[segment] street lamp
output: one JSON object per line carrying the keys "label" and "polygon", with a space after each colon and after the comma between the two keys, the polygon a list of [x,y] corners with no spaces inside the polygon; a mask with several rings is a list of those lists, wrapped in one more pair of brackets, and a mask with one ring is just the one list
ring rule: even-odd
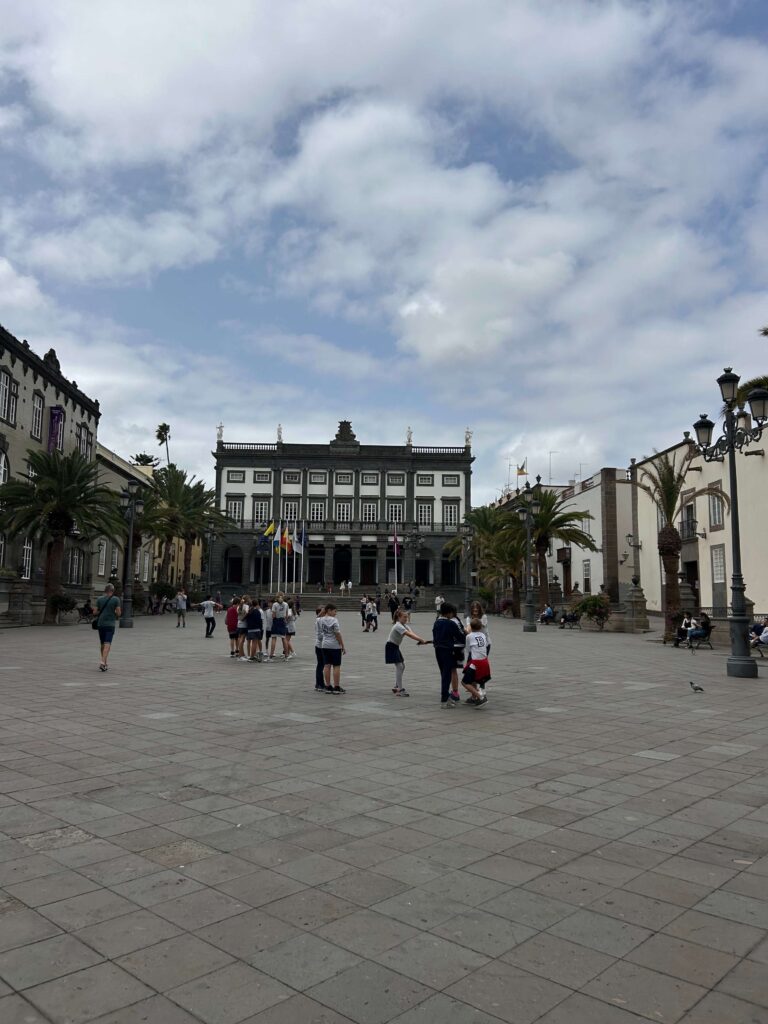
{"label": "street lamp", "polygon": [[526,576],[525,599],[525,617],[523,627],[523,632],[537,632],[533,599],[531,560],[531,535],[534,519],[540,510],[540,503],[537,492],[531,488],[530,483],[526,482],[525,488],[520,494],[521,504],[518,510],[518,515],[526,530],[526,551],[525,570]]}
{"label": "street lamp", "polygon": [[731,588],[731,613],[729,617],[731,648],[731,654],[727,661],[727,676],[745,678],[757,678],[757,664],[750,655],[748,635],[749,621],[746,614],[745,589],[741,565],[740,532],[737,481],[736,453],[759,441],[768,422],[768,390],[761,388],[753,389],[747,397],[755,427],[750,424],[746,415],[735,410],[740,377],[728,366],[717,380],[725,406],[724,421],[724,432],[713,444],[712,437],[715,424],[703,413],[694,425],[696,442],[691,442],[706,462],[723,461],[728,456],[731,515],[732,567]]}
{"label": "street lamp", "polygon": [[465,615],[469,613],[470,560],[474,530],[470,523],[465,522],[460,525],[460,532],[464,571],[464,605]]}
{"label": "street lamp", "polygon": [[423,543],[421,534],[416,528],[404,534],[403,543],[405,549],[409,554],[409,562],[406,567],[405,563],[402,567],[403,577],[403,584],[406,585],[409,581],[407,578],[406,568],[412,571],[414,580],[416,576],[415,562]]}
{"label": "street lamp", "polygon": [[120,503],[122,511],[128,525],[128,532],[126,552],[126,562],[124,571],[121,628],[132,628],[134,624],[132,611],[133,599],[133,540],[135,519],[143,513],[144,507],[144,499],[136,492],[140,482],[134,479],[127,482],[127,490],[122,491],[120,497]]}

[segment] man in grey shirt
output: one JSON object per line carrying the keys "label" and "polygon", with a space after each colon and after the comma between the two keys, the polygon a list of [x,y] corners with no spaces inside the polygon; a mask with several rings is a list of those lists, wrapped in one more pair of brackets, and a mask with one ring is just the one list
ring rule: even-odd
{"label": "man in grey shirt", "polygon": [[182,586],[177,593],[175,598],[177,617],[177,624],[176,628],[186,627],[187,596]]}

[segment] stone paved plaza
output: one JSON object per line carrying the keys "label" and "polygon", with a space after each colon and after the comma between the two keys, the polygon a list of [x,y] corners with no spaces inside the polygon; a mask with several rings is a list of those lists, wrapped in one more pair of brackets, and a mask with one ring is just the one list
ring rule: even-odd
{"label": "stone paved plaza", "polygon": [[[646,638],[544,629],[526,636],[517,622],[492,622],[494,680],[487,708],[440,710],[433,652],[406,641],[408,700],[393,698],[383,656],[385,632],[361,636],[356,615],[341,616],[350,649],[343,671],[345,697],[314,693],[311,614],[300,619],[297,660],[267,666],[231,662],[221,616],[214,640],[206,641],[197,615],[180,631],[170,616],[143,620],[117,636],[108,675],[98,673],[96,635],[86,627],[0,631],[0,1023],[93,1022],[100,1024],[486,1024],[640,1024],[760,1024],[768,1020],[768,693],[764,667],[759,680],[727,680],[722,653],[676,651]],[[430,631],[431,615],[415,616],[415,629]],[[691,678],[706,690],[693,695]]]}

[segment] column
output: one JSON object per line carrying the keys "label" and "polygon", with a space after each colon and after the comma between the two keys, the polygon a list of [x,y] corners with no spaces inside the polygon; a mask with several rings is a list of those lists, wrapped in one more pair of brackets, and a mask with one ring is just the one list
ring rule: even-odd
{"label": "column", "polygon": [[379,586],[384,587],[387,583],[387,537],[382,538],[377,541],[377,578]]}
{"label": "column", "polygon": [[353,537],[351,543],[351,564],[350,577],[355,585],[359,584],[361,571],[360,561],[361,547],[361,542],[359,537]]}
{"label": "column", "polygon": [[323,576],[326,584],[333,582],[333,565],[334,543],[333,536],[324,538],[324,567]]}

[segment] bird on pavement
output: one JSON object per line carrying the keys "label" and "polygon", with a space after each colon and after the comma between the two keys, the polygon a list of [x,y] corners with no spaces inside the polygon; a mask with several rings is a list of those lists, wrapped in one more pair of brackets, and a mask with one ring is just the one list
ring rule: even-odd
{"label": "bird on pavement", "polygon": [[690,681],[689,684],[694,693],[704,693],[704,688],[696,684],[692,681]]}

